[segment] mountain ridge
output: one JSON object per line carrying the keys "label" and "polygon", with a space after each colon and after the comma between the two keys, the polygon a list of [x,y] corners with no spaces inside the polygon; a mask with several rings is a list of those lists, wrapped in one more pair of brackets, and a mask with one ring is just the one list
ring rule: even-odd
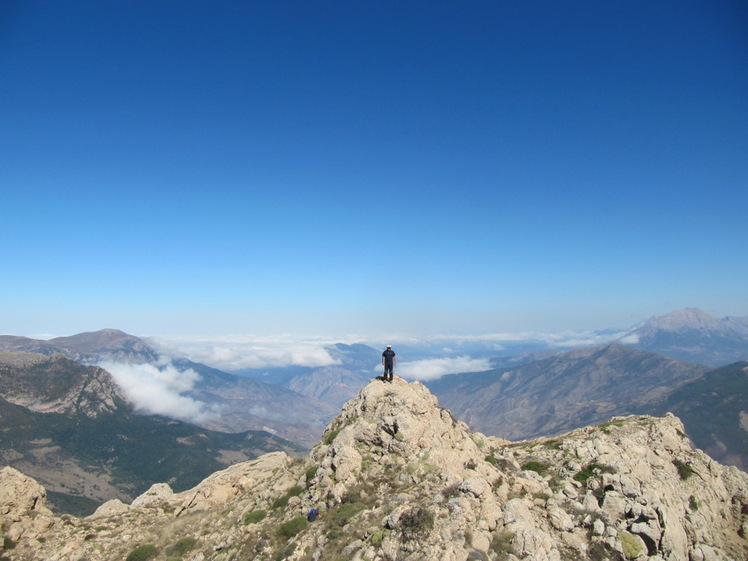
{"label": "mountain ridge", "polygon": [[396,379],[392,384],[374,380],[349,401],[326,429],[322,439],[305,458],[296,461],[277,451],[214,473],[193,488],[176,494],[165,484],[156,484],[129,504],[111,500],[86,519],[54,517],[45,507],[45,489],[10,467],[0,470],[0,527],[5,535],[0,555],[11,554],[13,561],[86,559],[96,561],[171,557],[192,561],[225,561],[229,559],[287,559],[291,561],[346,559],[357,561],[416,561],[429,558],[447,561],[536,559],[594,561],[656,558],[664,561],[742,559],[748,555],[748,474],[722,465],[690,446],[679,420],[673,415],[616,417],[601,425],[580,428],[553,439],[543,438],[516,443],[474,432],[444,409],[423,384]]}
{"label": "mountain ridge", "polygon": [[86,363],[94,363],[106,359],[128,363],[157,362],[158,354],[144,341],[138,337],[126,333],[120,330],[108,328],[93,332],[85,332],[70,336],[57,337],[47,340],[41,340],[24,337],[5,335],[0,336],[0,351],[23,351],[47,355],[60,353],[77,362]]}
{"label": "mountain ridge", "polygon": [[614,343],[574,350],[517,367],[464,375],[449,375],[427,385],[456,416],[482,432],[515,440],[554,434],[589,424],[602,422],[610,416],[640,412],[644,404],[654,402],[686,381],[700,377],[711,368],[706,366],[687,363]]}

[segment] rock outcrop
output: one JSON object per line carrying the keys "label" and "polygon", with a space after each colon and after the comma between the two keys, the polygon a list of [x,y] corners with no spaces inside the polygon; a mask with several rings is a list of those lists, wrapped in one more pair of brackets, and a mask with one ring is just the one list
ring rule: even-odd
{"label": "rock outcrop", "polygon": [[374,380],[347,403],[306,459],[293,459],[283,453],[272,453],[214,474],[192,490],[174,494],[167,485],[157,484],[130,505],[115,501],[105,504],[90,518],[53,517],[45,510],[43,489],[14,470],[0,473],[0,523],[7,538],[0,556],[17,561],[120,560],[137,551],[138,558],[228,561],[242,559],[316,561],[339,559],[368,561],[445,560],[636,560],[669,561],[745,560],[748,556],[748,474],[720,464],[691,447],[679,420],[673,416],[616,418],[602,425],[576,430],[557,438],[512,442],[475,433],[444,409],[421,383],[396,380],[392,384]]}

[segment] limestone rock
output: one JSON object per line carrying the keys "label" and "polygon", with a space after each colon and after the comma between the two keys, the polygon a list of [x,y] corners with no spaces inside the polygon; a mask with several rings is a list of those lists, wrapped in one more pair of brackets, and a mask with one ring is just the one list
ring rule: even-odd
{"label": "limestone rock", "polygon": [[159,483],[151,486],[149,490],[137,497],[132,503],[132,507],[133,509],[152,507],[160,505],[173,496],[173,492],[167,483]]}
{"label": "limestone rock", "polygon": [[118,499],[112,499],[99,506],[94,513],[86,518],[91,519],[114,516],[127,512],[130,507]]}
{"label": "limestone rock", "polygon": [[[184,561],[228,561],[232,559],[287,559],[292,561],[346,558],[356,561],[415,561],[426,558],[453,561],[506,559],[531,561],[620,558],[683,561],[739,560],[748,558],[748,475],[734,468],[726,468],[691,447],[679,420],[671,415],[657,418],[636,416],[616,418],[600,426],[579,429],[554,438],[512,443],[475,433],[440,406],[423,384],[396,380],[391,384],[373,380],[348,402],[307,457],[294,459],[278,451],[215,473],[192,489],[174,494],[166,484],[155,485],[129,505],[110,500],[86,520],[52,516],[44,505],[45,489],[13,469],[0,469],[0,531],[14,545],[12,561],[124,560],[137,545],[151,544],[166,557],[178,547]],[[319,512],[314,521],[306,520],[312,508]]]}
{"label": "limestone rock", "polygon": [[13,520],[17,520],[24,516],[35,514],[50,515],[51,513],[46,506],[46,490],[32,478],[28,477],[12,467],[6,466],[0,470],[0,516]]}

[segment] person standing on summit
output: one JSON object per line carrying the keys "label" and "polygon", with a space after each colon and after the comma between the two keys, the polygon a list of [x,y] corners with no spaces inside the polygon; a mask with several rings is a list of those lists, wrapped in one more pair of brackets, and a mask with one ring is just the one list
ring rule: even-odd
{"label": "person standing on summit", "polygon": [[382,354],[382,363],[384,366],[384,371],[383,380],[386,381],[392,382],[393,378],[393,374],[394,366],[396,363],[396,353],[392,350],[391,345],[387,345],[386,350]]}

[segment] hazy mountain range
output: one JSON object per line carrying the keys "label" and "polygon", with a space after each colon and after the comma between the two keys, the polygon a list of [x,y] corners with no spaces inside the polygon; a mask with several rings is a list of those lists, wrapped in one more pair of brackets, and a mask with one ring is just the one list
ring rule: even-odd
{"label": "hazy mountain range", "polygon": [[254,379],[224,372],[183,358],[165,359],[144,340],[115,329],[105,329],[101,331],[51,339],[46,341],[14,336],[0,336],[0,351],[23,351],[50,356],[61,354],[72,360],[85,364],[100,364],[110,371],[127,396],[141,411],[159,413],[184,420],[198,420],[203,427],[227,432],[239,432],[249,430],[265,430],[283,438],[307,445],[315,442],[325,425],[338,409],[338,405],[332,405],[298,393],[277,384],[270,384]]}
{"label": "hazy mountain range", "polygon": [[581,426],[603,422],[615,415],[644,412],[686,382],[703,376],[711,368],[701,365],[688,363],[616,344],[604,346],[575,350],[517,367],[470,374],[450,375],[427,384],[441,403],[476,430],[514,440],[556,434]]}

